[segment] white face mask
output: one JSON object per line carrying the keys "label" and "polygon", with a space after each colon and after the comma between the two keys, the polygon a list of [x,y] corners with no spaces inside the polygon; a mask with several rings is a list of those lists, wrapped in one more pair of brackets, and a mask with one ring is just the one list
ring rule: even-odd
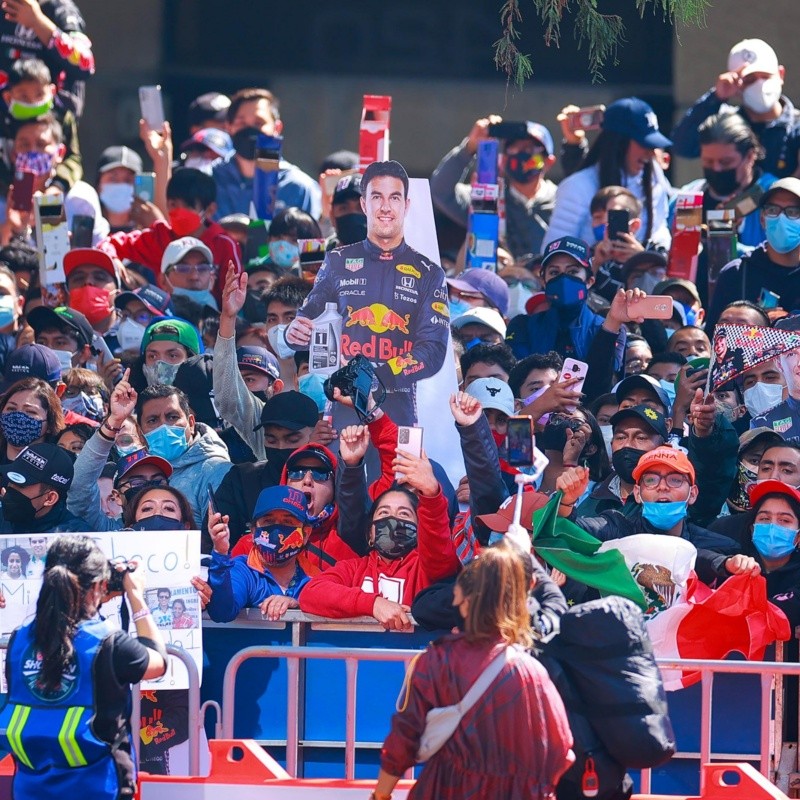
{"label": "white face mask", "polygon": [[526,314],[525,306],[528,300],[533,296],[533,292],[521,283],[509,287],[509,294],[508,317],[509,320],[516,316]]}
{"label": "white face mask", "polygon": [[72,368],[72,361],[73,355],[70,351],[57,350],[52,351],[55,353],[60,363],[61,368],[63,373],[67,370]]}
{"label": "white face mask", "polygon": [[754,418],[761,415],[781,402],[783,393],[783,387],[779,384],[769,384],[762,382],[758,382],[753,386],[743,391],[743,397],[745,405],[750,416]]}
{"label": "white face mask", "polygon": [[775,75],[769,78],[757,80],[745,88],[742,94],[743,104],[754,113],[763,114],[771,110],[780,99],[782,88],[782,82],[780,78]]}
{"label": "white face mask", "polygon": [[145,326],[127,317],[119,326],[116,335],[122,350],[139,350],[146,328]]}
{"label": "white face mask", "polygon": [[223,160],[219,158],[211,160],[206,159],[201,156],[192,156],[185,159],[183,163],[184,167],[196,169],[206,174],[211,174],[214,166]]}
{"label": "white face mask", "polygon": [[286,359],[294,356],[294,351],[285,341],[284,333],[288,325],[278,325],[269,329],[267,333],[269,342],[275,354],[281,359]]}
{"label": "white face mask", "polygon": [[100,201],[107,210],[112,213],[124,213],[129,211],[132,206],[134,194],[134,188],[132,184],[126,183],[107,183],[101,189],[99,193]]}
{"label": "white face mask", "polygon": [[602,435],[603,439],[609,458],[611,457],[611,445],[613,437],[613,425],[599,425]]}

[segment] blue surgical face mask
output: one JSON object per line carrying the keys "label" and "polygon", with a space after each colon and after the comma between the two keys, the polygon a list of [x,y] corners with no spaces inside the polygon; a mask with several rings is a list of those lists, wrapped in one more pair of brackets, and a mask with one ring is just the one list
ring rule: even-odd
{"label": "blue surgical face mask", "polygon": [[15,302],[15,298],[10,295],[0,296],[0,329],[4,328],[12,324],[15,320],[16,315]]}
{"label": "blue surgical face mask", "polygon": [[94,420],[100,420],[104,414],[104,410],[102,397],[98,395],[88,395],[84,392],[80,392],[77,396],[69,398],[61,398],[61,404],[64,411],[70,411]]}
{"label": "blue surgical face mask", "polygon": [[448,303],[449,309],[450,319],[453,320],[469,311],[471,306],[461,299],[450,299]]}
{"label": "blue surgical face mask", "polygon": [[593,235],[596,242],[600,242],[605,236],[606,225],[605,223],[598,225],[592,226]]}
{"label": "blue surgical face mask", "polygon": [[269,243],[269,255],[272,262],[279,267],[288,269],[294,265],[299,259],[299,246],[294,242],[288,242],[284,240],[274,240]]}
{"label": "blue surgical face mask", "polygon": [[145,435],[150,453],[161,457],[172,463],[188,450],[187,429],[179,426],[162,425]]}
{"label": "blue surgical face mask", "polygon": [[783,212],[777,217],[765,217],[765,227],[767,240],[771,247],[779,253],[787,253],[800,246],[800,220],[790,220]]}
{"label": "blue surgical face mask", "polygon": [[684,311],[686,319],[686,324],[692,326],[696,325],[697,315],[697,311],[690,306],[687,306],[686,304],[680,303]]}
{"label": "blue surgical face mask", "polygon": [[665,331],[667,340],[669,340],[675,332],[675,329],[669,328],[670,327],[665,327]]}
{"label": "blue surgical face mask", "polygon": [[797,530],[774,523],[755,523],[753,527],[752,541],[756,549],[764,558],[777,559],[790,555],[795,549],[795,542],[798,532]]}
{"label": "blue surgical face mask", "polygon": [[218,311],[218,303],[210,290],[195,290],[177,287],[172,287],[172,295],[181,295],[186,297],[201,306],[207,305]]}
{"label": "blue surgical face mask", "polygon": [[320,413],[323,413],[327,400],[323,388],[324,379],[322,375],[309,373],[298,378],[299,391],[303,394],[311,398],[316,404]]}
{"label": "blue surgical face mask", "polygon": [[563,273],[548,281],[545,286],[545,293],[547,298],[553,306],[567,310],[577,309],[585,303],[588,291],[586,283],[577,277]]}
{"label": "blue surgical face mask", "polygon": [[106,183],[101,189],[99,194],[100,201],[107,210],[112,213],[125,213],[131,210],[134,197],[134,185],[127,183]]}
{"label": "blue surgical face mask", "polygon": [[642,501],[643,517],[652,525],[656,528],[663,531],[668,531],[686,517],[687,512],[688,500],[683,501],[663,502],[652,502]]}
{"label": "blue surgical face mask", "polygon": [[670,407],[674,403],[676,395],[676,390],[674,382],[666,380],[660,379],[659,382],[661,386],[664,390],[670,402]]}

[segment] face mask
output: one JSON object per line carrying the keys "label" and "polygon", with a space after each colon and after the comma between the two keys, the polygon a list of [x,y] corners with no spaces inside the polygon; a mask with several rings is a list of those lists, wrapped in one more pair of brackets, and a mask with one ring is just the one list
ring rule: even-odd
{"label": "face mask", "polygon": [[62,408],[65,412],[70,411],[94,420],[100,420],[104,415],[103,402],[101,397],[97,395],[88,395],[81,391],[78,396],[70,398],[62,398],[61,401]]}
{"label": "face mask", "polygon": [[61,367],[62,373],[68,369],[72,368],[72,360],[74,354],[68,351],[58,350],[52,351],[55,353],[59,361]]}
{"label": "face mask", "polygon": [[506,461],[507,457],[506,436],[496,431],[492,431],[492,436],[495,442],[498,452],[499,459]]}
{"label": "face mask", "polygon": [[266,565],[274,565],[281,564],[298,555],[303,549],[305,545],[305,540],[301,526],[275,524],[255,528],[253,542],[258,549]]}
{"label": "face mask", "polygon": [[45,115],[49,113],[53,106],[53,98],[49,99],[37,104],[27,103],[17,100],[12,100],[8,107],[10,115],[17,121],[22,121],[34,119]]}
{"label": "face mask", "polygon": [[448,304],[450,320],[452,320],[468,312],[471,307],[464,301],[459,299],[457,300],[449,300]]}
{"label": "face mask", "polygon": [[134,188],[132,184],[126,183],[107,183],[101,189],[99,193],[99,197],[102,204],[110,213],[125,213],[131,210],[134,196]]}
{"label": "face mask", "polygon": [[795,549],[795,541],[798,531],[775,523],[755,523],[753,527],[752,541],[756,549],[764,558],[777,559],[790,555]]}
{"label": "face mask", "polygon": [[278,472],[282,472],[285,465],[295,448],[281,448],[265,447],[265,452],[267,460]]}
{"label": "face mask", "polygon": [[216,298],[210,290],[198,290],[176,287],[172,287],[172,294],[184,296],[201,306],[207,305],[215,310],[219,310]]}
{"label": "face mask", "polygon": [[762,382],[758,382],[754,386],[750,387],[743,392],[744,403],[750,416],[754,418],[763,414],[781,402],[783,394],[783,387],[779,384],[769,384]]}
{"label": "face mask", "polygon": [[632,283],[632,288],[638,288],[648,294],[653,294],[656,285],[661,282],[663,278],[648,272],[635,279]]}
{"label": "face mask", "polygon": [[769,78],[757,80],[745,88],[742,94],[743,103],[749,109],[758,114],[763,114],[771,110],[780,99],[782,88],[782,82],[779,77],[774,76]]}
{"label": "face mask", "polygon": [[416,547],[417,541],[417,525],[412,522],[391,517],[384,517],[372,523],[375,535],[373,547],[380,555],[389,560],[395,560],[403,557]]}
{"label": "face mask", "polygon": [[611,457],[611,443],[613,436],[613,426],[609,424],[610,425],[599,425],[608,456]]}
{"label": "face mask", "polygon": [[142,369],[147,381],[149,387],[158,384],[172,385],[180,365],[181,364],[172,364],[159,360],[153,365],[144,365]]}
{"label": "face mask", "polygon": [[148,449],[151,454],[160,456],[168,461],[173,462],[186,452],[188,448],[187,435],[187,429],[179,426],[162,425],[145,435],[148,445]]}
{"label": "face mask", "polygon": [[686,517],[686,512],[689,501],[659,502],[650,502],[642,501],[643,517],[652,525],[659,530],[666,531],[671,529]]}
{"label": "face mask", "polygon": [[696,324],[697,318],[697,311],[691,307],[681,303],[681,305],[684,311],[686,319],[686,324],[693,326]]}
{"label": "face mask", "polygon": [[741,511],[745,511],[750,509],[748,489],[752,484],[756,482],[758,476],[756,471],[751,469],[745,462],[739,462],[737,472],[736,478],[732,492],[728,495],[728,503],[734,510]]}
{"label": "face mask", "polygon": [[541,155],[530,151],[521,151],[506,157],[505,173],[512,180],[519,183],[529,183],[535,180],[542,172],[542,166],[534,167],[533,163],[540,163]]}
{"label": "face mask", "polygon": [[284,332],[289,325],[277,325],[269,329],[267,333],[269,343],[277,357],[280,359],[286,359],[294,356],[294,351],[285,340]]}
{"label": "face mask", "polygon": [[7,442],[16,447],[25,447],[38,439],[43,435],[45,421],[37,419],[19,411],[13,411],[0,414],[0,427]]}
{"label": "face mask", "polygon": [[141,347],[141,344],[146,328],[145,326],[127,317],[119,326],[117,330],[117,338],[122,350],[134,350],[138,351]]}
{"label": "face mask", "polygon": [[261,298],[263,292],[248,290],[246,296],[242,312],[244,319],[253,324],[262,324],[266,318],[266,307]]}
{"label": "face mask", "polygon": [[352,244],[362,241],[367,237],[367,222],[365,213],[350,213],[352,214],[343,215],[334,220],[334,225],[339,243],[343,245]]}
{"label": "face mask", "polygon": [[316,404],[320,413],[323,413],[327,400],[323,388],[324,379],[322,375],[309,373],[299,378],[298,382],[299,386],[299,391],[303,394],[311,398]]}
{"label": "face mask", "polygon": [[583,305],[587,296],[587,286],[585,282],[576,277],[565,274],[561,274],[547,282],[545,286],[545,295],[553,306],[566,310],[577,310]]}
{"label": "face mask", "polygon": [[200,156],[195,156],[184,159],[183,166],[189,168],[196,169],[206,174],[212,174],[213,168],[214,166],[222,161],[221,158],[210,160],[204,158]]}
{"label": "face mask", "polygon": [[70,306],[84,315],[93,327],[111,314],[110,305],[110,292],[106,289],[88,285],[74,289],[69,292]]}
{"label": "face mask", "polygon": [[675,332],[675,330],[671,328],[665,328],[665,333],[668,341],[670,339]]}
{"label": "face mask", "polygon": [[18,153],[15,160],[15,170],[18,172],[26,171],[33,172],[36,176],[41,177],[50,175],[54,162],[54,157],[51,153],[32,151]]}
{"label": "face mask", "polygon": [[307,516],[309,524],[314,528],[318,527],[325,522],[330,519],[335,509],[335,503],[332,502],[328,504],[322,509],[318,515],[314,516],[308,514]]}
{"label": "face mask", "polygon": [[[138,486],[130,487],[121,493],[125,499],[126,504],[130,504],[136,495],[141,491],[148,488],[158,487],[162,487],[164,484],[156,481],[149,481]],[[171,524],[175,525],[175,520],[170,520]],[[173,529],[172,527],[164,529],[169,530]]]}
{"label": "face mask", "polygon": [[127,446],[114,445],[114,448],[117,454],[118,458],[122,458],[138,450],[143,449],[140,443],[137,442]]}
{"label": "face mask", "polygon": [[183,525],[179,519],[158,515],[152,515],[135,522],[130,529],[137,531],[170,531],[183,529]]}
{"label": "face mask", "polygon": [[603,240],[605,235],[606,223],[598,225],[592,226],[593,235],[596,243]]}
{"label": "face mask", "polygon": [[[31,499],[16,489],[10,486],[6,488],[6,492],[2,499],[2,512],[6,521],[16,524],[31,522],[35,518],[36,510]],[[40,493],[35,499],[42,496]]]}
{"label": "face mask", "polygon": [[629,447],[624,447],[613,452],[611,458],[614,470],[623,482],[630,484],[635,483],[632,474],[639,460],[645,451]]}
{"label": "face mask", "polygon": [[520,283],[509,288],[509,295],[508,318],[511,319],[516,316],[526,314],[526,302],[533,296],[533,292],[522,284]]}
{"label": "face mask", "polygon": [[203,218],[201,214],[188,208],[172,208],[168,214],[170,226],[175,234],[179,237],[183,237],[193,235],[203,224]]}
{"label": "face mask", "polygon": [[671,407],[674,402],[676,395],[676,391],[674,382],[666,380],[660,379],[659,382],[661,386],[667,395]]}
{"label": "face mask", "polygon": [[736,174],[735,168],[718,171],[704,168],[703,173],[708,186],[714,194],[720,197],[727,197],[733,194],[737,190],[739,183]]}
{"label": "face mask", "polygon": [[242,158],[249,161],[254,161],[256,154],[257,137],[261,132],[259,128],[250,126],[242,129],[232,136],[232,142],[237,155]]}
{"label": "face mask", "polygon": [[299,248],[296,243],[279,240],[269,242],[269,256],[273,263],[282,268],[288,269],[295,264],[299,257]]}
{"label": "face mask", "polygon": [[0,329],[4,328],[14,323],[16,316],[15,298],[10,295],[4,295],[0,297]]}
{"label": "face mask", "polygon": [[782,213],[777,218],[767,217],[765,227],[767,240],[774,250],[780,253],[789,253],[800,245],[800,220],[791,220]]}

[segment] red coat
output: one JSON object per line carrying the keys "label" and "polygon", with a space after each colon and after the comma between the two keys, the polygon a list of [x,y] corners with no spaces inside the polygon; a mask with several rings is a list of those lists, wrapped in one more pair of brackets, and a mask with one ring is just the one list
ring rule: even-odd
{"label": "red coat", "polygon": [[358,616],[371,616],[375,599],[379,596],[410,606],[418,593],[433,583],[454,575],[460,567],[451,541],[447,502],[441,489],[435,497],[420,497],[418,516],[418,546],[403,558],[392,561],[385,560],[374,550],[364,557],[341,561],[331,568],[313,578],[305,587],[300,596],[301,611],[331,618],[346,618]]}

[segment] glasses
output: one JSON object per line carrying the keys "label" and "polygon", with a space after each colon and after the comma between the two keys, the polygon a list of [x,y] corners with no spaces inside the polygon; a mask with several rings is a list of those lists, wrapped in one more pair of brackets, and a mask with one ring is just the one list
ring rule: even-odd
{"label": "glasses", "polygon": [[192,272],[196,272],[200,274],[208,274],[215,270],[213,264],[203,263],[195,264],[177,263],[173,265],[173,269],[180,274],[188,274]]}
{"label": "glasses", "polygon": [[772,218],[776,218],[783,214],[790,220],[796,220],[800,219],[800,206],[789,206],[785,207],[775,204],[769,203],[764,205],[763,209],[766,217]]}
{"label": "glasses", "polygon": [[34,546],[46,544],[46,539],[30,539],[30,544]]}
{"label": "glasses", "polygon": [[121,490],[138,489],[145,487],[155,487],[167,485],[168,481],[164,475],[149,480],[142,477],[133,478],[123,483],[120,483],[118,488]]}
{"label": "glasses", "polygon": [[122,320],[130,319],[146,327],[153,320],[154,316],[153,314],[147,311],[139,311],[134,314],[124,310],[119,314]]}
{"label": "glasses", "polygon": [[287,470],[287,476],[289,480],[303,480],[308,473],[310,473],[314,482],[321,483],[325,482],[330,479],[333,473],[332,470],[311,468],[307,467],[301,467]]}
{"label": "glasses", "polygon": [[662,475],[657,473],[646,473],[640,477],[639,486],[650,489],[655,489],[664,481],[669,489],[679,489],[685,487],[689,482],[687,476],[679,473],[670,473],[666,475]]}

